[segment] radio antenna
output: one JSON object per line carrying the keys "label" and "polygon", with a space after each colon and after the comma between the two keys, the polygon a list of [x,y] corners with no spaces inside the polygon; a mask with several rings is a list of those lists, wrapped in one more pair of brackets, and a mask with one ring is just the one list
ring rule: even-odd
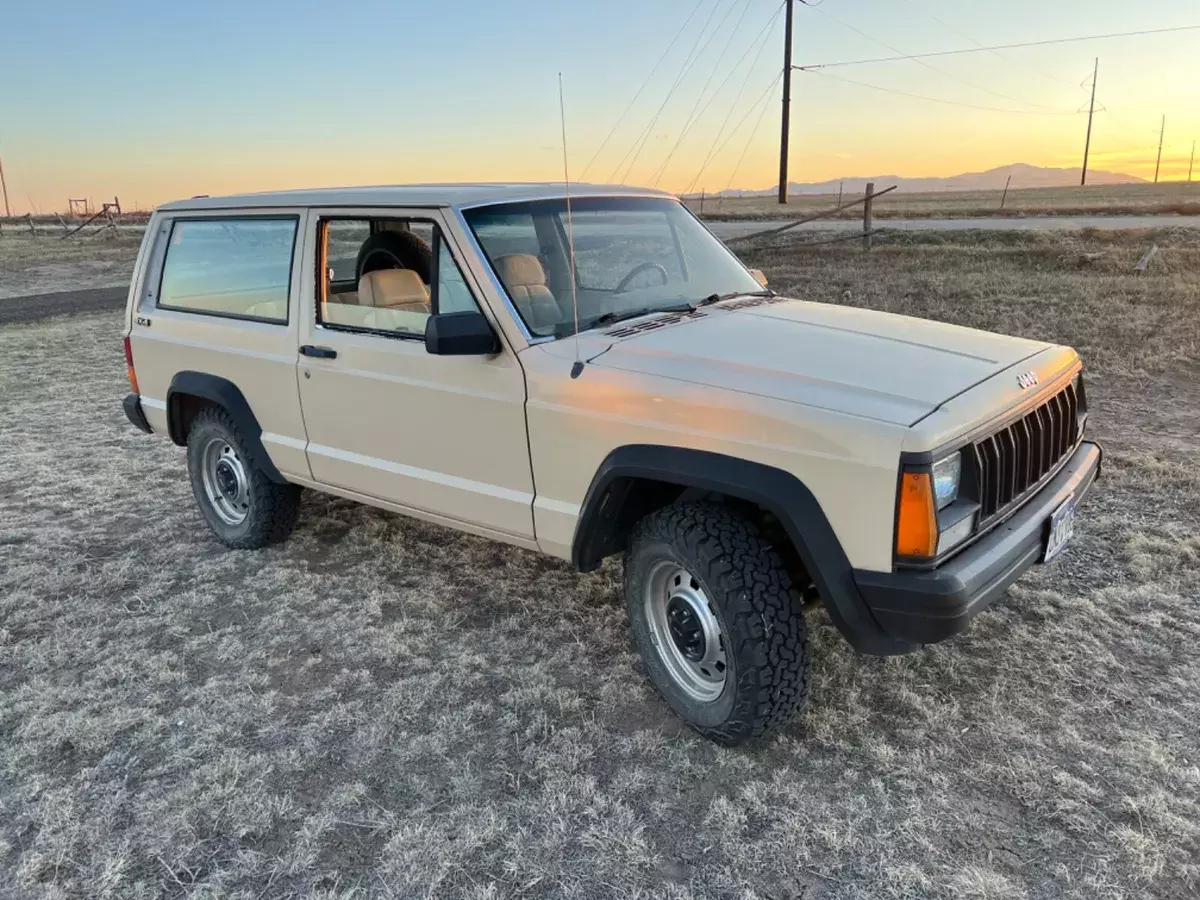
{"label": "radio antenna", "polygon": [[560,71],[558,75],[564,170],[564,190],[566,206],[567,240],[568,245],[569,269],[574,325],[575,359],[570,375],[573,379],[579,377],[584,367],[580,352],[579,323],[579,314],[576,284],[576,272],[573,239],[573,232],[567,147],[562,75]]}

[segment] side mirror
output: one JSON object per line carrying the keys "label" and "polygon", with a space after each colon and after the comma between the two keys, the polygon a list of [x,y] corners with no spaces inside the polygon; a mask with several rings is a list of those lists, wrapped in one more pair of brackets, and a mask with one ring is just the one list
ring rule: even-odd
{"label": "side mirror", "polygon": [[750,273],[763,288],[766,288],[768,284],[768,280],[762,270],[756,268],[754,269],[749,269]]}
{"label": "side mirror", "polygon": [[425,333],[425,345],[428,353],[436,355],[488,355],[500,352],[500,343],[484,315],[477,311],[464,311],[431,315],[427,321]]}

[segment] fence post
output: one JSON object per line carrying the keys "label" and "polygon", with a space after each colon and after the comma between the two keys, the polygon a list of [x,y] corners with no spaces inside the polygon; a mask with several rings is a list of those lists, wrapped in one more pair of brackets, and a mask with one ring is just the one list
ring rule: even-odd
{"label": "fence post", "polygon": [[702,216],[704,210],[705,192],[703,189],[702,191],[700,199],[699,215]]}
{"label": "fence post", "polygon": [[866,184],[866,200],[864,204],[864,222],[863,226],[864,230],[863,241],[864,250],[869,251],[872,247],[872,238],[871,233],[873,229],[873,196],[875,188],[874,182]]}
{"label": "fence post", "polygon": [[27,214],[27,219],[30,231],[32,235],[36,237],[36,231],[33,219],[32,213]]}

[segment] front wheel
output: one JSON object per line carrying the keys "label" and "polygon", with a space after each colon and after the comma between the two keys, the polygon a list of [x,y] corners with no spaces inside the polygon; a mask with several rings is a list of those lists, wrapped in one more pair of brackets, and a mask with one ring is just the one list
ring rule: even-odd
{"label": "front wheel", "polygon": [[780,558],[754,524],[719,503],[697,503],[668,507],[643,519],[631,537],[625,563],[625,590],[633,634],[651,680],[674,711],[701,734],[729,746],[762,736],[786,723],[807,701],[811,680],[811,647],[799,597]]}

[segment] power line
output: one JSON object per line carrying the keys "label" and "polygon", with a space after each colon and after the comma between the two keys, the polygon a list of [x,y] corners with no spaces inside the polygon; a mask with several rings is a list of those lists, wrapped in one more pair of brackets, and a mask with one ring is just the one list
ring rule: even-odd
{"label": "power line", "polygon": [[1077,86],[1072,82],[1018,62],[995,51],[989,49],[981,42],[937,16],[925,8],[923,4],[919,4],[914,0],[903,0],[906,4],[953,33],[965,39],[982,50],[986,50],[999,59],[1017,66],[1024,70],[1032,71],[1047,79],[1072,87]]}
{"label": "power line", "polygon": [[1052,116],[1077,116],[1081,112],[1057,112],[1003,108],[950,100],[884,87],[802,67],[796,67],[801,71],[853,85],[887,93],[948,105],[964,107],[979,110],[1025,115]]}
{"label": "power line", "polygon": [[[626,175],[630,172],[663,111],[681,82],[690,70],[697,55],[697,49],[716,12],[720,8],[722,0],[716,0],[686,57],[683,66],[670,87],[661,104],[643,131],[635,140],[633,144],[619,162],[608,180],[612,182],[632,152],[633,158],[626,170]],[[712,40],[711,35],[705,45]]]}
{"label": "power line", "polygon": [[[973,82],[925,62],[917,56],[906,55],[908,59],[929,70],[973,88],[1003,99],[1033,107],[1046,110],[1051,108],[1003,93]],[[816,12],[869,40],[894,52],[904,54],[900,49],[884,41],[878,39],[829,13],[817,8]]]}
{"label": "power line", "polygon": [[[678,147],[679,143],[687,133],[704,115],[720,95],[722,91],[736,73],[752,50],[758,47],[758,52],[752,61],[746,77],[740,89],[744,88],[765,45],[761,40],[783,7],[780,5],[764,25],[749,43],[746,48],[695,116],[689,116],[674,148],[668,156],[668,160]],[[665,172],[666,162],[656,173],[655,186]],[[721,55],[723,56],[732,41],[732,34]],[[748,3],[743,12],[743,17],[750,7]],[[737,22],[740,26],[741,16]],[[706,92],[702,90],[701,97]],[[712,74],[708,80],[711,82]]]}
{"label": "power line", "polygon": [[[684,138],[698,119],[697,112],[717,71],[717,64],[710,68],[708,76],[671,149],[655,174],[652,186],[656,187],[674,155]],[[718,55],[718,60],[723,59],[749,10],[752,0],[744,0],[742,10],[729,34],[725,44]],[[733,4],[726,14],[713,33],[719,32],[737,4]],[[714,94],[714,98],[727,81],[728,75]],[[711,105],[711,100],[705,106],[700,115]]]}
{"label": "power line", "polygon": [[620,179],[621,183],[627,181],[637,161],[653,134],[653,130],[673,95],[695,66],[699,59],[705,52],[736,5],[737,0],[732,1],[718,25],[705,37],[707,31],[716,13],[721,7],[724,0],[717,0],[705,21],[680,71],[660,106],[647,124],[639,138],[631,149],[633,154]]}
{"label": "power line", "polygon": [[[700,179],[707,166],[714,156],[718,145],[735,110],[739,108],[739,103],[752,76],[756,65],[767,45],[760,40],[778,18],[783,9],[782,4],[776,10],[763,29],[747,49],[746,54],[753,47],[754,43],[758,43],[758,50],[747,69],[746,74],[706,155],[699,170],[688,186],[684,193],[689,193]],[[744,53],[742,58],[730,73],[730,76],[746,57]]]}
{"label": "power line", "polygon": [[[767,45],[762,40],[784,8],[781,4],[748,44],[742,54],[730,69],[695,117],[690,117],[684,135],[699,121],[718,98],[725,87],[741,67],[752,51],[757,50],[746,71],[745,76],[718,132],[718,139],[729,121],[750,79],[753,75],[755,66]],[[660,179],[665,170],[665,165],[656,174]]]}
{"label": "power line", "polygon": [[731,174],[724,191],[728,191],[733,182],[761,124],[766,112],[770,105],[770,91],[782,76],[778,75],[768,87],[762,99],[762,106],[756,123],[749,136],[741,154]]}
{"label": "power line", "polygon": [[814,71],[820,69],[939,57],[1025,48],[1100,40],[1174,33],[1196,30],[1200,30],[1200,25],[1186,25],[1167,28],[1054,39],[972,48],[916,54],[907,54],[869,59],[842,61],[794,67],[804,71]]}
{"label": "power line", "polygon": [[737,131],[745,122],[757,107],[760,102],[764,102],[764,98],[769,99],[770,92],[780,80],[782,76],[781,73],[776,73],[770,82],[748,107],[729,134],[715,152],[714,156],[719,155],[734,137]]}
{"label": "power line", "polygon": [[666,58],[703,4],[706,0],[697,0],[695,5],[650,72],[643,81],[629,103],[603,140],[592,158],[580,174],[579,180],[583,180],[589,170],[606,146],[619,126],[620,126]]}

